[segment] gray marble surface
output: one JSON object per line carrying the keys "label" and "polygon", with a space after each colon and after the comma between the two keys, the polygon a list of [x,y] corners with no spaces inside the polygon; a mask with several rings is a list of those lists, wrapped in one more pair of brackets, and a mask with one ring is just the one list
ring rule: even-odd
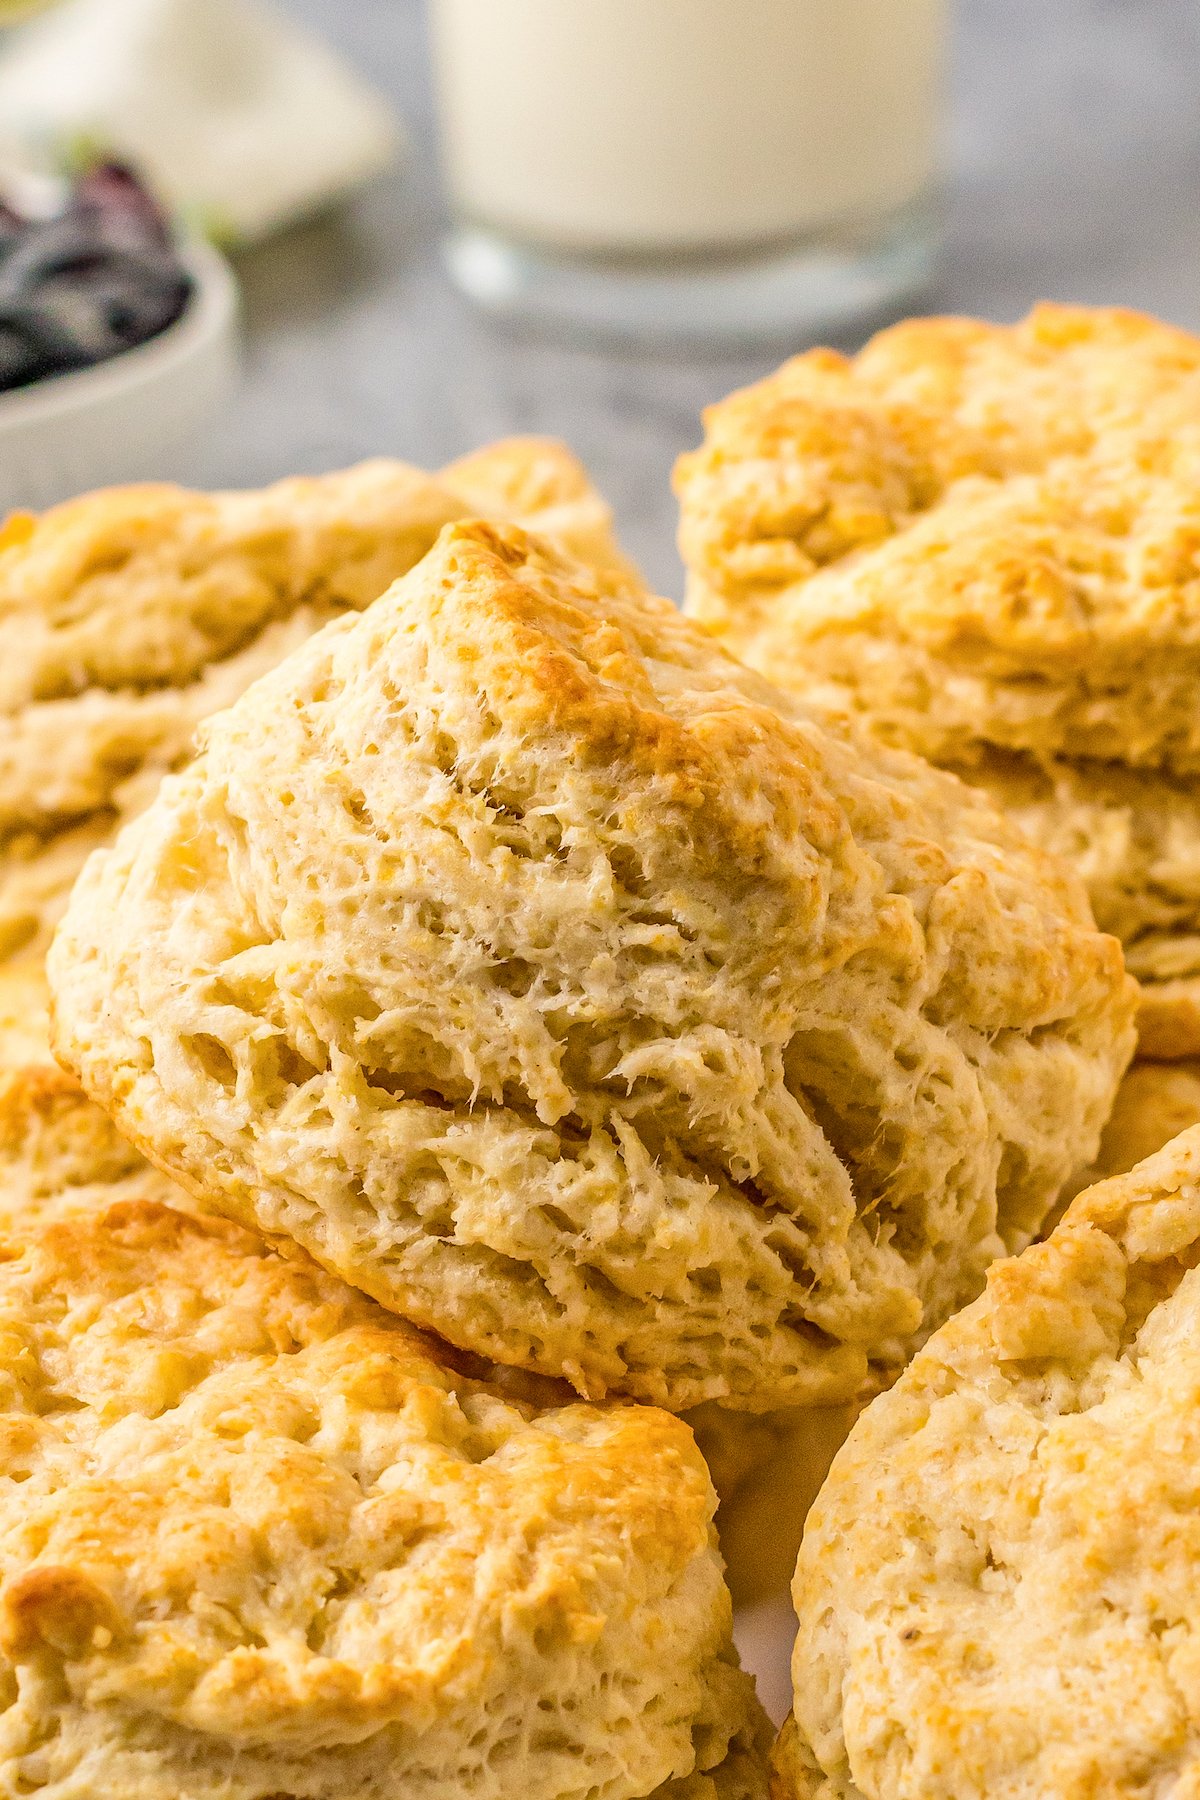
{"label": "gray marble surface", "polygon": [[[700,407],[779,361],[779,346],[736,355],[654,354],[565,345],[507,331],[475,315],[449,288],[438,259],[439,210],[421,0],[284,0],[396,97],[414,140],[408,164],[326,219],[301,227],[239,259],[248,339],[245,385],[218,428],[188,452],[187,477],[215,483],[256,483],[291,471],[316,471],[380,452],[434,465],[491,437],[518,430],[556,433],[576,446],[617,508],[625,541],[663,592],[680,589],[669,473],[675,455],[696,441]],[[1012,319],[1038,296],[1137,305],[1200,329],[1200,7],[1195,0],[960,0],[946,141],[947,248],[929,306]]]}

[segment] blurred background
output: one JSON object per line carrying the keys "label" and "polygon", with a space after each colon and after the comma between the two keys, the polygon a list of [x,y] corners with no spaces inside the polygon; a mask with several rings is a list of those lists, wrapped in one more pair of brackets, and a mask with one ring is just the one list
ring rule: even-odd
{"label": "blurred background", "polygon": [[[408,141],[389,166],[332,208],[231,254],[243,298],[243,374],[221,416],[187,444],[170,471],[199,485],[256,485],[286,473],[323,470],[376,454],[397,455],[431,468],[488,439],[516,431],[560,434],[578,451],[615,507],[624,541],[660,591],[679,594],[669,470],[677,453],[697,441],[701,406],[773,367],[788,350],[805,347],[801,333],[731,348],[645,347],[499,322],[454,291],[438,251],[442,218],[425,8],[416,0],[283,0],[282,11],[320,36],[395,106]],[[1194,0],[960,0],[954,10],[942,163],[943,246],[921,306],[1012,319],[1038,297],[1130,304],[1200,329],[1200,8]],[[835,334],[850,346],[862,329]]]}

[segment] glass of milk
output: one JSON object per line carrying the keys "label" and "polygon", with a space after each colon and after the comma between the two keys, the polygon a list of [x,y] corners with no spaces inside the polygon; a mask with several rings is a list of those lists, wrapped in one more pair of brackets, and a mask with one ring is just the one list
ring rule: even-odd
{"label": "glass of milk", "polygon": [[936,237],[935,177],[942,64],[950,0],[429,0],[443,155],[452,216],[446,256],[459,287],[496,313],[650,336],[748,337],[822,330],[899,305],[918,291],[930,272]]}

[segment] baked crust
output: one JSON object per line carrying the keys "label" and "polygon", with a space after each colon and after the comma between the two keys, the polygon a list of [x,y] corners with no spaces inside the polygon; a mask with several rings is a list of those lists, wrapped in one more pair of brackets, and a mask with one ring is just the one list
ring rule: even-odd
{"label": "baked crust", "polygon": [[607,590],[518,529],[460,524],[367,615],[331,626],[208,728],[205,754],[84,874],[51,955],[59,1052],[144,1152],[218,1207],[295,1241],[396,1310],[489,1358],[684,1409],[714,1399],[751,1411],[851,1400],[977,1287],[991,1257],[1026,1241],[1073,1170],[1091,1159],[1130,1047],[1132,994],[1115,941],[1095,932],[1081,887],[951,776],[824,728],[725,655],[664,600]]}
{"label": "baked crust", "polygon": [[1077,1193],[1105,1179],[1128,1172],[1189,1128],[1200,1123],[1200,1059],[1158,1061],[1138,1059],[1130,1066],[1119,1089],[1093,1165],[1076,1184],[1068,1187],[1045,1222],[1043,1236],[1056,1225]]}
{"label": "baked crust", "polygon": [[1192,773],[1200,767],[1200,559],[1200,339],[1132,312],[1042,305],[1011,328],[956,318],[912,320],[880,334],[853,360],[815,350],[706,412],[706,444],[678,464],[682,549],[689,572],[688,606],[738,653],[785,685],[825,684],[835,702],[866,713],[881,736],[941,761],[962,761],[974,744],[1049,756],[1084,755]]}
{"label": "baked crust", "polygon": [[169,1191],[64,1077],[45,1070],[7,1077],[0,1093],[0,1383],[0,1788],[151,1800],[372,1800],[380,1794],[579,1800],[588,1792],[666,1800],[762,1800],[767,1724],[731,1654],[729,1602],[711,1528],[713,1493],[688,1427],[653,1408],[584,1406],[547,1383],[493,1382],[294,1251],[279,1252],[232,1222],[182,1212],[148,1190]]}
{"label": "baked crust", "polygon": [[380,459],[323,477],[293,478],[257,492],[201,493],[160,485],[101,490],[34,517],[15,514],[0,531],[0,958],[41,958],[82,862],[151,799],[163,774],[188,761],[200,720],[223,707],[331,617],[365,607],[429,550],[443,524],[472,512],[531,521],[600,569],[630,577],[613,537],[609,510],[570,451],[550,439],[518,438],[491,445],[434,477],[401,462]]}
{"label": "baked crust", "polygon": [[[855,1414],[855,1407],[804,1409],[758,1415],[736,1412],[711,1404],[686,1415],[719,1498],[717,1524],[726,1577],[736,1606],[788,1588],[805,1512]],[[0,1067],[0,1218],[18,1235],[28,1232],[32,1221],[60,1209],[104,1212],[117,1201],[154,1200],[181,1210],[195,1210],[197,1202],[140,1155],[65,1071],[51,1063]],[[742,1780],[736,1755],[717,1783]],[[507,1371],[491,1370],[494,1379],[508,1379]]]}
{"label": "baked crust", "polygon": [[1043,766],[1028,757],[989,751],[960,772],[976,784],[1042,848],[1068,859],[1085,880],[1098,925],[1122,939],[1127,966],[1139,983],[1139,1053],[1146,1058],[1177,1058],[1200,1054],[1200,801],[1194,781],[1111,763],[1057,760]]}
{"label": "baked crust", "polygon": [[1036,1800],[1193,1792],[1200,1777],[1200,1737],[1192,1704],[1200,1597],[1195,1469],[1200,1458],[1200,1331],[1200,1128],[1192,1128],[1133,1170],[1079,1194],[1051,1238],[990,1270],[985,1295],[935,1334],[892,1390],[866,1409],[812,1509],[793,1587],[800,1624],[794,1666],[799,1753],[824,1772],[830,1800],[922,1796],[924,1800]]}
{"label": "baked crust", "polygon": [[680,462],[681,544],[689,570],[687,606],[743,658],[815,704],[860,718],[881,741],[915,750],[983,785],[1047,847],[1070,856],[1085,876],[1100,926],[1122,936],[1131,970],[1144,986],[1140,1050],[1153,1058],[1200,1054],[1200,815],[1193,791],[1200,741],[1200,339],[1131,312],[1041,306],[1012,328],[959,319],[914,320],[880,334],[853,360],[816,350],[709,411],[705,446]]}

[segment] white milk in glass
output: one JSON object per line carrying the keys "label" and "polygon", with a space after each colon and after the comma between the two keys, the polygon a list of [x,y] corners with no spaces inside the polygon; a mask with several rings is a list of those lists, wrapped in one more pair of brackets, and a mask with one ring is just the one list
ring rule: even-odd
{"label": "white milk in glass", "polygon": [[445,174],[452,208],[468,239],[543,272],[589,262],[595,275],[605,257],[626,281],[669,282],[673,258],[675,281],[696,281],[704,257],[724,265],[715,274],[732,292],[753,275],[796,276],[816,256],[829,276],[835,263],[869,259],[928,197],[934,178],[946,0],[430,0]]}

